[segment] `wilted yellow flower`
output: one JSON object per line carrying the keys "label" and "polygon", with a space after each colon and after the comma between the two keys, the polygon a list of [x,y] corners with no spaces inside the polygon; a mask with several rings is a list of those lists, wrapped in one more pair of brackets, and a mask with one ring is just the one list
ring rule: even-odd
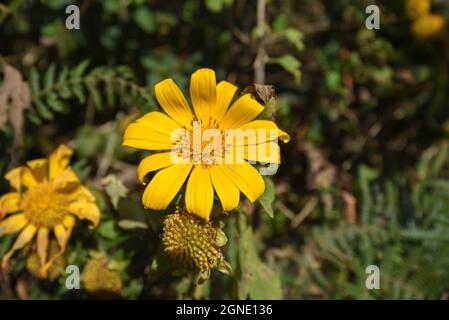
{"label": "wilted yellow flower", "polygon": [[414,19],[418,18],[421,16],[426,15],[430,12],[431,4],[431,0],[407,0],[406,3],[406,13],[409,18]]}
{"label": "wilted yellow flower", "polygon": [[[156,99],[167,114],[159,112],[149,112],[128,127],[124,135],[124,145],[147,150],[169,151],[151,155],[144,159],[138,167],[139,180],[143,183],[146,175],[153,171],[160,170],[149,183],[143,195],[143,203],[146,208],[158,210],[166,209],[187,179],[185,201],[188,211],[208,220],[211,213],[215,189],[224,211],[231,211],[237,207],[240,197],[240,190],[252,203],[264,192],[265,186],[260,173],[247,160],[268,163],[280,163],[279,148],[273,141],[279,138],[284,142],[288,142],[290,136],[278,129],[274,121],[262,120],[254,120],[265,108],[249,94],[244,94],[231,105],[237,87],[226,81],[216,84],[215,71],[208,69],[200,69],[191,75],[190,93],[194,114],[190,108],[188,103],[181,91],[172,79],[163,80],[155,86]],[[253,132],[251,137],[247,137],[229,148],[229,137],[233,140],[232,129]],[[204,139],[204,135],[195,135],[198,132],[219,133]],[[260,152],[269,150],[275,157],[260,156]],[[241,146],[244,151],[237,152],[235,159],[232,153]],[[181,162],[172,161],[177,157],[181,157]]]}
{"label": "wilted yellow flower", "polygon": [[436,37],[442,35],[446,27],[446,22],[443,16],[438,14],[429,14],[420,17],[414,21],[411,28],[413,33],[417,36],[421,38],[426,39]]}
{"label": "wilted yellow flower", "polygon": [[[15,251],[22,249],[36,238],[36,252],[40,259],[40,271],[45,277],[49,268],[55,260],[64,253],[73,228],[75,224],[75,217],[89,220],[94,228],[99,223],[100,213],[95,203],[95,198],[88,189],[81,184],[76,174],[68,165],[73,152],[66,145],[61,145],[46,159],[38,159],[27,162],[27,166],[18,167],[8,172],[5,177],[16,191],[3,195],[0,199],[0,211],[4,216],[0,222],[0,237],[6,235],[15,233],[19,234],[11,249],[2,257],[2,267],[6,266],[8,261]],[[59,253],[49,258],[49,249],[50,233],[54,234],[59,246]]]}
{"label": "wilted yellow flower", "polygon": [[187,212],[178,209],[174,214],[168,215],[164,220],[164,227],[162,237],[165,252],[173,259],[177,267],[184,270],[197,270],[203,272],[217,267],[219,262],[224,260],[220,249],[226,242],[221,239],[226,238],[221,230],[212,227],[211,223]]}
{"label": "wilted yellow flower", "polygon": [[119,276],[117,271],[112,269],[109,265],[108,259],[104,258],[93,258],[88,261],[83,271],[83,279],[84,287],[86,291],[92,294],[97,296],[106,298],[119,295],[122,288],[122,282]]}
{"label": "wilted yellow flower", "polygon": [[65,261],[63,256],[59,254],[59,246],[56,240],[52,239],[49,245],[49,251],[48,249],[50,259],[55,256],[57,256],[54,260],[50,267],[48,268],[47,275],[44,276],[41,271],[41,267],[42,267],[39,255],[35,252],[33,252],[27,257],[26,262],[26,267],[29,273],[33,275],[34,277],[42,279],[47,279],[51,281],[54,281],[64,273]]}

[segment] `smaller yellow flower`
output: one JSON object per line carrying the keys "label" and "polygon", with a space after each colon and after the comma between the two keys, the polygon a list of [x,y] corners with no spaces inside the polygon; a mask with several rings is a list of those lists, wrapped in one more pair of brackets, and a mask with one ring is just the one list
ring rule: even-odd
{"label": "smaller yellow flower", "polygon": [[443,16],[436,14],[428,14],[418,18],[418,19],[414,21],[411,28],[413,33],[417,36],[424,39],[434,38],[442,35],[446,27],[446,22]]}
{"label": "smaller yellow flower", "polygon": [[[64,253],[76,221],[75,217],[88,220],[92,223],[92,227],[96,227],[100,219],[100,213],[95,203],[95,198],[88,189],[81,184],[75,172],[70,168],[69,163],[73,151],[64,145],[60,145],[47,159],[38,159],[27,162],[27,166],[18,167],[8,172],[5,177],[16,191],[0,196],[0,237],[6,235],[17,233],[19,234],[11,249],[2,257],[2,267],[5,268],[9,260],[15,251],[22,249],[36,238],[36,252],[40,259],[40,273],[45,277],[52,263]],[[58,253],[49,258],[49,252],[50,232],[54,235],[59,246]]]}
{"label": "smaller yellow flower", "polygon": [[431,0],[407,0],[406,3],[406,13],[408,17],[412,19],[416,19],[422,16],[429,14],[431,6]]}
{"label": "smaller yellow flower", "polygon": [[84,287],[86,291],[100,298],[111,298],[120,296],[120,292],[122,288],[122,282],[117,271],[110,267],[110,264],[107,258],[104,257],[100,258],[94,258],[89,260],[86,265],[83,272],[83,279]]}

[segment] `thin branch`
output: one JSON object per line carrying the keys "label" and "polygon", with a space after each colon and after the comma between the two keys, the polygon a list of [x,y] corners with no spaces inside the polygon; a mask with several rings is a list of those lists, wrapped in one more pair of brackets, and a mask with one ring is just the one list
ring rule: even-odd
{"label": "thin branch", "polygon": [[256,28],[258,33],[260,32],[258,39],[257,48],[257,52],[255,60],[253,65],[254,71],[254,79],[255,83],[260,84],[265,84],[265,66],[268,61],[268,56],[266,50],[266,0],[257,0],[257,24]]}

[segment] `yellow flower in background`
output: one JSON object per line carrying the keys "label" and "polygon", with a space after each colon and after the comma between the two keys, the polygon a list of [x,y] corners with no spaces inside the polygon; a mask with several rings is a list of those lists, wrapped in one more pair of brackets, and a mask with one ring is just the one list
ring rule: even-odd
{"label": "yellow flower in background", "polygon": [[[205,130],[214,129],[222,133],[222,138],[228,134],[224,131],[231,129],[254,130],[264,129],[271,133],[258,137],[257,148],[264,149],[272,148],[278,155],[275,160],[262,158],[263,162],[280,163],[279,148],[273,141],[278,138],[287,143],[290,137],[278,128],[273,121],[255,119],[265,108],[249,94],[242,95],[232,103],[237,87],[226,81],[216,82],[215,72],[210,69],[201,69],[192,74],[190,85],[190,95],[193,106],[193,113],[182,92],[172,79],[164,80],[155,85],[156,98],[166,114],[159,112],[150,112],[131,124],[126,130],[124,136],[124,145],[147,150],[167,151],[147,156],[138,167],[139,180],[143,183],[146,175],[151,172],[159,170],[148,184],[143,195],[143,203],[146,208],[158,210],[166,209],[187,179],[185,198],[186,207],[188,211],[208,220],[211,213],[215,190],[220,200],[224,211],[231,211],[237,207],[240,199],[240,190],[252,203],[264,192],[265,186],[262,176],[247,160],[260,161],[253,152],[245,152],[238,163],[218,163],[213,159],[200,157],[201,161],[195,161],[195,127]],[[173,163],[172,157],[180,140],[173,140],[173,133],[180,129],[184,129],[191,138],[188,147],[192,151],[189,156],[191,161],[180,163]],[[201,141],[199,154],[203,154],[207,146]],[[248,147],[248,141],[244,140],[244,148]]]}
{"label": "yellow flower in background", "polygon": [[421,16],[426,15],[430,12],[431,4],[431,0],[407,0],[406,3],[406,13],[409,18],[414,19],[418,18]]}
{"label": "yellow flower in background", "polygon": [[105,257],[99,257],[88,260],[84,269],[82,277],[85,290],[90,293],[100,298],[116,298],[120,296],[123,285],[118,272],[112,267],[110,261]]}
{"label": "yellow flower in background", "polygon": [[[54,261],[64,253],[73,228],[76,221],[75,217],[88,220],[92,223],[92,227],[96,227],[100,219],[100,212],[96,205],[94,197],[88,189],[81,184],[75,172],[70,168],[69,164],[73,151],[64,145],[60,145],[47,159],[39,159],[28,161],[26,166],[16,168],[8,172],[5,177],[16,191],[0,196],[0,237],[11,234],[19,233],[11,249],[2,257],[2,267],[6,267],[8,261],[13,254],[35,240],[35,248],[40,260],[40,272],[44,277]],[[60,251],[49,259],[49,246],[51,233],[55,236]]]}
{"label": "yellow flower in background", "polygon": [[432,38],[437,37],[443,34],[446,27],[446,22],[443,16],[438,14],[428,14],[418,18],[418,19],[414,21],[411,28],[413,33],[417,36],[424,39]]}

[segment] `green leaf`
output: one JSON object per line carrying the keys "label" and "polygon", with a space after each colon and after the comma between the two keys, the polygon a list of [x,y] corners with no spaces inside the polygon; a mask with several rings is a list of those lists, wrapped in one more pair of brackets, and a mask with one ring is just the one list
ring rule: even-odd
{"label": "green leaf", "polygon": [[231,265],[225,259],[221,259],[218,264],[216,268],[218,271],[224,274],[231,275],[233,271]]}
{"label": "green leaf", "polygon": [[272,58],[269,61],[269,63],[279,64],[282,68],[294,76],[296,82],[300,82],[301,74],[300,69],[301,63],[292,55],[288,54],[280,57]]}
{"label": "green leaf", "polygon": [[240,239],[239,256],[239,270],[237,288],[238,299],[247,299],[249,294],[250,299],[282,299],[282,288],[280,279],[278,274],[276,273],[261,261],[257,254],[257,251],[254,245],[257,241],[254,239],[251,227],[246,225],[246,217],[240,212],[239,220],[240,224],[240,230],[241,234]]}
{"label": "green leaf", "polygon": [[30,77],[31,87],[34,94],[37,94],[40,90],[40,76],[36,68],[34,67],[32,67],[30,71]]}
{"label": "green leaf", "polygon": [[44,85],[45,89],[49,89],[53,86],[55,78],[55,72],[56,68],[54,64],[51,64],[49,68],[47,70],[44,77]]}
{"label": "green leaf", "polygon": [[258,300],[277,300],[282,299],[282,288],[280,279],[278,274],[277,274],[267,266],[264,264],[260,264],[257,269],[254,273],[254,277],[250,285],[249,290],[249,294],[251,299]]}
{"label": "green leaf", "polygon": [[228,241],[228,239],[226,235],[221,229],[217,229],[216,245],[219,247],[221,247],[225,246]]}
{"label": "green leaf", "polygon": [[106,92],[106,96],[108,104],[111,107],[115,106],[116,102],[115,89],[113,83],[109,81],[110,82],[106,82],[105,86]]}
{"label": "green leaf", "polygon": [[118,238],[120,234],[119,233],[115,227],[115,223],[113,220],[109,220],[109,221],[102,222],[98,228],[97,231],[102,237],[109,239],[113,239]]}
{"label": "green leaf", "polygon": [[148,33],[153,33],[156,29],[156,23],[154,13],[149,9],[145,7],[140,7],[142,8],[137,9],[134,14],[134,20],[139,27],[144,31]]}
{"label": "green leaf", "polygon": [[272,24],[272,27],[275,32],[277,32],[284,31],[288,26],[288,22],[287,17],[283,14],[279,14],[274,20]]}
{"label": "green leaf", "polygon": [[59,94],[61,98],[66,99],[70,98],[72,96],[72,92],[71,92],[69,87],[68,86],[64,86],[60,88]]}
{"label": "green leaf", "polygon": [[51,120],[54,118],[53,113],[49,111],[48,107],[39,99],[36,99],[33,101],[36,108],[39,113],[44,119]]}
{"label": "green leaf", "polygon": [[275,199],[275,188],[273,183],[271,179],[264,177],[265,183],[265,191],[262,195],[258,200],[262,207],[264,211],[269,217],[273,218],[274,216],[272,205]]}
{"label": "green leaf", "polygon": [[90,158],[94,157],[104,148],[105,138],[105,134],[96,128],[88,126],[84,126],[79,128],[76,134],[74,141],[77,152],[81,158]]}
{"label": "green leaf", "polygon": [[60,85],[64,84],[66,81],[68,76],[69,70],[70,69],[66,66],[64,66],[60,73],[59,72],[57,83]]}
{"label": "green leaf", "polygon": [[74,68],[71,72],[71,76],[74,78],[80,78],[84,73],[90,62],[88,61],[90,60],[84,60]]}
{"label": "green leaf", "polygon": [[303,35],[299,30],[292,28],[288,28],[288,29],[284,31],[286,37],[288,41],[294,45],[298,51],[300,51],[304,49],[304,44],[302,40],[303,40]]}
{"label": "green leaf", "polygon": [[119,200],[127,195],[128,191],[128,189],[124,186],[123,182],[113,175],[108,175],[107,177],[103,178],[101,182],[105,189],[106,194],[108,195],[115,210],[116,208],[117,210],[118,206]]}
{"label": "green leaf", "polygon": [[54,111],[58,112],[62,112],[65,108],[63,103],[58,98],[55,94],[50,94],[47,99],[47,103]]}
{"label": "green leaf", "polygon": [[119,220],[118,225],[119,227],[126,230],[131,229],[147,229],[148,227],[148,226],[145,222],[130,220],[123,219],[125,220]]}
{"label": "green leaf", "polygon": [[232,5],[233,1],[234,0],[206,0],[205,3],[207,8],[211,11],[217,13],[223,10],[224,7]]}
{"label": "green leaf", "polygon": [[79,100],[80,104],[84,104],[86,101],[86,97],[82,85],[76,84],[72,86],[72,89],[73,93],[77,98]]}
{"label": "green leaf", "polygon": [[101,95],[97,89],[94,82],[89,81],[89,82],[86,83],[88,90],[92,98],[97,109],[97,110],[101,110],[103,105],[103,100],[101,96]]}

